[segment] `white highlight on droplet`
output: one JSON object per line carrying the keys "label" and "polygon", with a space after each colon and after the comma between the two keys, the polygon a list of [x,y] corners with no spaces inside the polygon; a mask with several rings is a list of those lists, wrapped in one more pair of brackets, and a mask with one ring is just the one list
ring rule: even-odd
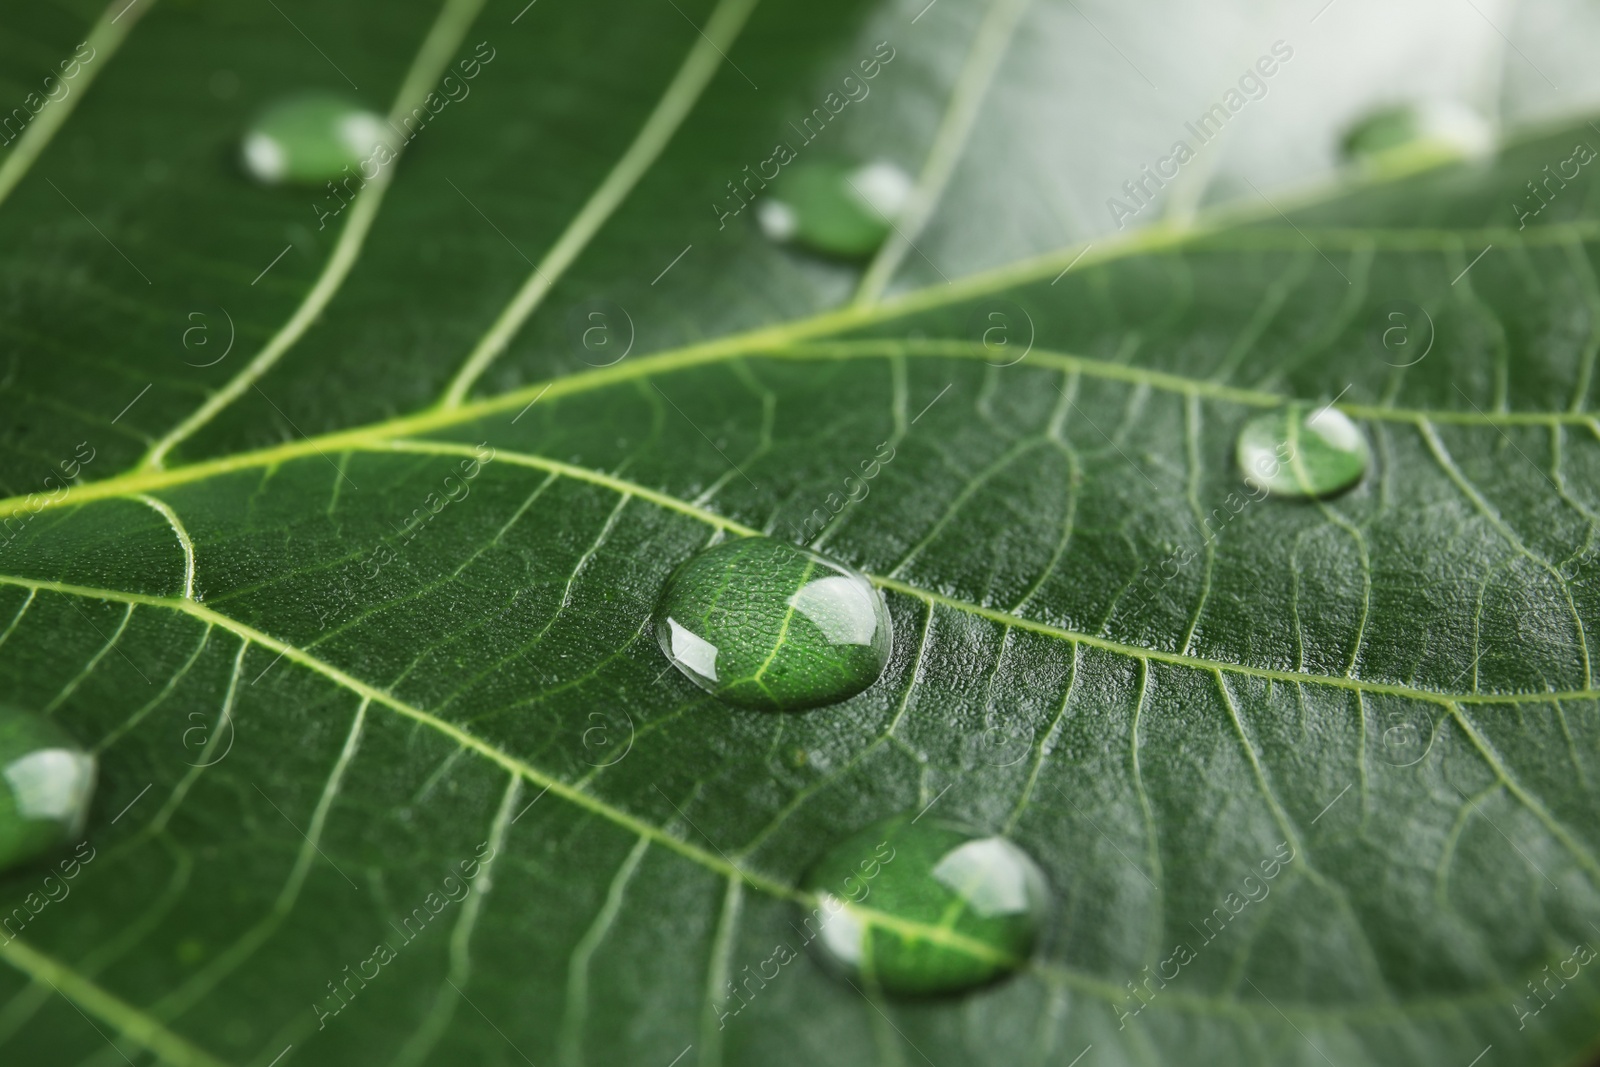
{"label": "white highlight on droplet", "polygon": [[1029,909],[1029,878],[1033,862],[1014,845],[998,836],[969,841],[947,853],[931,871],[935,879],[965,899],[973,911],[984,917],[1023,913]]}
{"label": "white highlight on droplet", "polygon": [[781,201],[769,198],[761,201],[757,206],[757,221],[762,231],[769,239],[780,242],[789,241],[798,230],[798,216],[791,206]]}
{"label": "white highlight on droplet", "polygon": [[860,918],[853,913],[847,902],[827,893],[820,893],[818,906],[825,912],[820,932],[824,944],[833,957],[851,966],[859,966],[862,958],[866,927]]}
{"label": "white highlight on droplet", "polygon": [[248,134],[243,147],[243,156],[246,167],[254,178],[265,183],[274,183],[282,179],[287,170],[287,156],[282,145],[269,135],[259,132]]}
{"label": "white highlight on droplet", "polygon": [[383,141],[384,128],[381,120],[376,116],[367,112],[355,112],[341,119],[338,125],[337,132],[340,139],[355,155],[365,158]]}
{"label": "white highlight on droplet", "polygon": [[857,198],[885,221],[893,222],[901,214],[909,200],[913,187],[912,179],[902,170],[893,164],[881,161],[863,165],[849,176],[850,188]]}
{"label": "white highlight on droplet", "polygon": [[808,583],[788,598],[788,605],[803,614],[819,628],[830,643],[837,645],[871,645],[878,628],[874,589],[864,579],[840,575],[815,580]]}
{"label": "white highlight on droplet", "polygon": [[667,621],[671,636],[671,655],[676,662],[711,682],[719,681],[715,664],[719,651],[717,647],[692,632],[669,617]]}
{"label": "white highlight on droplet", "polygon": [[1326,406],[1306,421],[1304,426],[1333,449],[1343,452],[1353,452],[1362,448],[1363,442],[1360,432],[1351,420],[1342,411]]}
{"label": "white highlight on droplet", "polygon": [[94,758],[68,749],[46,749],[29,753],[5,767],[3,774],[13,793],[18,813],[29,820],[55,820],[67,824],[71,833],[81,831],[87,812],[88,800],[94,781]]}
{"label": "white highlight on droplet", "polygon": [[1484,158],[1494,149],[1495,135],[1490,123],[1474,109],[1457,100],[1436,100],[1424,103],[1418,107],[1419,126],[1424,137],[1451,147],[1469,159]]}

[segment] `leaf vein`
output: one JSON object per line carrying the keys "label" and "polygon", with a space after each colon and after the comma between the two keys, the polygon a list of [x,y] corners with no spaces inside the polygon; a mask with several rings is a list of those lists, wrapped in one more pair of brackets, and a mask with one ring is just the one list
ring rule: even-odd
{"label": "leaf vein", "polygon": [[[314,284],[290,318],[245,367],[149,449],[138,469],[162,469],[171,450],[192,436],[267,374],[321,315],[355,265],[398,165],[393,159],[352,198],[349,215],[330,256]],[[430,84],[436,81],[486,0],[447,0],[429,31],[409,69],[389,114],[392,125],[421,103]]]}

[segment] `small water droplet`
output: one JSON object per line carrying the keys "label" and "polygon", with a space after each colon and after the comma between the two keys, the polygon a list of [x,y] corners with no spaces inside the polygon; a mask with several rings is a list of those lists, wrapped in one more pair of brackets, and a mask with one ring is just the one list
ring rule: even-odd
{"label": "small water droplet", "polygon": [[891,621],[882,596],[865,577],[811,551],[763,536],[724,541],[684,562],[668,580],[655,613],[655,633],[663,651],[684,676],[730,705],[767,710],[799,710],[835,703],[861,692],[879,678],[891,649]]}
{"label": "small water droplet", "polygon": [[1250,419],[1239,433],[1236,452],[1238,465],[1246,480],[1253,487],[1284,498],[1308,498],[1328,496],[1347,489],[1360,480],[1370,463],[1370,452],[1364,436],[1345,414],[1329,406],[1312,409],[1308,405],[1293,403]]}
{"label": "small water droplet", "polygon": [[1456,101],[1429,101],[1385,107],[1371,113],[1354,124],[1343,137],[1340,146],[1342,155],[1349,160],[1371,166],[1385,166],[1403,156],[1414,157],[1418,164],[1463,158],[1472,159],[1481,158],[1493,151],[1495,139],[1491,125],[1476,111]]}
{"label": "small water droplet", "polygon": [[1049,890],[1043,875],[1026,852],[1004,837],[983,834],[930,816],[907,813],[862,829],[831,848],[806,877],[804,888],[818,898],[818,905],[804,917],[804,935],[826,962],[849,976],[900,994],[935,994],[965,991],[1015,971],[1031,954],[1049,908]]}
{"label": "small water droplet", "polygon": [[909,175],[892,163],[876,162],[855,166],[834,162],[816,162],[797,165],[780,173],[757,207],[757,220],[766,236],[778,242],[793,242],[817,252],[847,258],[870,256],[883,242],[908,202],[913,187]]}
{"label": "small water droplet", "polygon": [[10,869],[76,837],[83,831],[96,775],[96,760],[50,720],[29,713],[0,708],[0,870]]}
{"label": "small water droplet", "polygon": [[264,184],[296,183],[317,184],[342,177],[371,178],[359,169],[386,140],[387,130],[383,118],[336,94],[317,92],[290,96],[262,110],[246,134],[241,145],[242,160],[247,173]]}

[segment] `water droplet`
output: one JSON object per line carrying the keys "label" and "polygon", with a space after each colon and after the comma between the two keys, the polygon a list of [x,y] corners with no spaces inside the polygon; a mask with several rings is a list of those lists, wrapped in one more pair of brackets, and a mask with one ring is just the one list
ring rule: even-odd
{"label": "water droplet", "polygon": [[371,178],[359,169],[386,140],[387,129],[382,117],[364,110],[338,94],[316,92],[296,95],[282,100],[261,111],[242,141],[242,160],[247,173],[264,184],[294,183],[317,184],[342,177]]}
{"label": "water droplet", "polygon": [[1005,838],[977,833],[954,823],[908,813],[864,828],[833,847],[807,875],[804,888],[819,900],[802,924],[805,937],[831,966],[894,994],[936,994],[967,990],[1015,971],[1030,956],[1048,911],[1049,891],[1043,875],[1025,851]]}
{"label": "water droplet", "polygon": [[795,243],[821,253],[848,258],[870,256],[882,244],[905,207],[912,190],[912,181],[899,167],[883,161],[856,166],[830,162],[817,162],[798,165],[781,173],[757,207],[757,219],[764,233],[774,241]]}
{"label": "water droplet", "polygon": [[96,761],[52,721],[24,712],[0,708],[0,870],[8,869],[76,837],[84,828],[96,773]]}
{"label": "water droplet", "polygon": [[891,646],[891,621],[882,596],[863,576],[808,550],[762,536],[721,543],[687,560],[669,579],[655,614],[655,633],[664,653],[685,676],[730,705],[767,710],[798,710],[836,703],[868,688],[887,664]]}
{"label": "water droplet", "polygon": [[1313,410],[1305,404],[1292,404],[1257,416],[1248,421],[1240,432],[1237,445],[1237,463],[1247,482],[1255,488],[1286,498],[1324,497],[1345,490],[1360,480],[1369,465],[1370,453],[1365,437],[1345,414],[1327,405]]}
{"label": "water droplet", "polygon": [[1476,111],[1456,101],[1430,101],[1386,107],[1375,111],[1353,125],[1342,139],[1340,149],[1345,158],[1368,166],[1381,167],[1397,162],[1424,164],[1463,158],[1471,159],[1482,158],[1493,150],[1495,139],[1492,128]]}

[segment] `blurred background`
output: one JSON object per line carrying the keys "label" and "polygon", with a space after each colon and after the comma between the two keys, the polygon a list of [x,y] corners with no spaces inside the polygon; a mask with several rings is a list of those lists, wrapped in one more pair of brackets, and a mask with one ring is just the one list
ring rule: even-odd
{"label": "blurred background", "polygon": [[[1076,0],[1030,6],[973,130],[968,155],[955,174],[938,217],[917,245],[952,276],[995,266],[1115,229],[1104,202],[1181,137],[1196,143],[1183,124],[1195,121],[1277,40],[1291,46],[1294,55],[1268,81],[1268,94],[1247,104],[1163,193],[1154,210],[1142,211],[1130,225],[1150,224],[1158,211],[1243,197],[1252,183],[1265,191],[1324,178],[1339,165],[1339,138],[1356,122],[1386,105],[1447,101],[1465,104],[1498,130],[1547,123],[1592,111],[1600,101],[1600,66],[1593,58],[1600,31],[1600,5],[1572,0],[1407,0],[1302,0],[1266,3],[1236,0],[1201,5]],[[884,6],[863,32],[863,40],[904,36],[904,12],[924,7],[926,0]],[[949,72],[957,71],[971,34],[950,33],[939,55],[912,49],[910,62]],[[915,24],[977,22],[981,6],[941,0]],[[885,136],[864,113],[841,131],[865,154]],[[927,264],[909,262],[908,271],[921,270],[937,281]],[[894,112],[883,108],[879,120],[895,121]]]}

